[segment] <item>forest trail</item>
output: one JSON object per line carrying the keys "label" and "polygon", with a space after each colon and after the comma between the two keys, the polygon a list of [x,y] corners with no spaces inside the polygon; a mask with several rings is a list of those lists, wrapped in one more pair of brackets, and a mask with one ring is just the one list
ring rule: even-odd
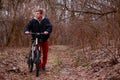
{"label": "forest trail", "polygon": [[[25,55],[29,52],[29,48],[25,48],[13,49],[7,48],[6,51],[0,52],[0,80],[116,80],[120,80],[119,75],[120,77],[120,67],[119,69],[120,63],[111,67],[108,64],[108,67],[103,66],[103,68],[99,68],[99,66],[95,67],[97,66],[94,65],[98,63],[94,63],[88,62],[87,61],[84,55],[88,55],[81,52],[82,49],[74,49],[71,47],[60,45],[56,45],[54,46],[50,46],[49,50],[48,61],[46,68],[48,70],[45,72],[40,72],[39,77],[35,77],[35,71],[34,71],[31,73],[28,72],[28,70]],[[108,72],[109,70],[109,75],[113,77],[109,78],[108,77]],[[112,74],[110,73],[114,72],[117,71],[117,72]],[[116,79],[113,79],[112,78],[114,78],[114,74]],[[100,61],[98,60],[94,60],[98,62]],[[113,69],[113,71],[111,70],[110,72],[110,69]],[[92,66],[94,66],[94,70],[93,68]],[[118,75],[118,79],[117,77]],[[107,62],[106,63],[107,65]],[[102,63],[101,64],[102,66]]]}

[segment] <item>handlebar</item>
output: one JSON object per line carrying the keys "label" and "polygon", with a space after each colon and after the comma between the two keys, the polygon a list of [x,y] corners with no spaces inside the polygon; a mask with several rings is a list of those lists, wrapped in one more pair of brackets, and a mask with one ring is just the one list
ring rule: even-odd
{"label": "handlebar", "polygon": [[31,35],[46,35],[43,33],[36,33],[30,32]]}

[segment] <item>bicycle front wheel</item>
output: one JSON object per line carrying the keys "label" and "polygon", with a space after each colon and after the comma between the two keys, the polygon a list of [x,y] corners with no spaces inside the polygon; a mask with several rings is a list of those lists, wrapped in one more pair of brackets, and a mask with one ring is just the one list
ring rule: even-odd
{"label": "bicycle front wheel", "polygon": [[38,50],[34,51],[36,52],[36,63],[35,61],[36,69],[36,77],[40,76],[39,75],[39,71],[40,59],[40,51]]}

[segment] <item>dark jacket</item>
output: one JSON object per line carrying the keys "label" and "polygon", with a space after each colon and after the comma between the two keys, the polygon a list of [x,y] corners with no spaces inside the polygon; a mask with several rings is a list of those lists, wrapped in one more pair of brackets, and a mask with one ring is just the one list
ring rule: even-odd
{"label": "dark jacket", "polygon": [[[49,39],[50,34],[52,31],[52,26],[49,20],[50,19],[44,18],[40,21],[36,20],[38,19],[33,18],[25,27],[25,31],[29,31],[35,33],[43,33],[44,31],[48,31],[49,34],[47,35],[43,35],[42,37],[42,41],[47,41],[48,37]],[[32,35],[32,38],[35,39],[35,37],[36,36]]]}

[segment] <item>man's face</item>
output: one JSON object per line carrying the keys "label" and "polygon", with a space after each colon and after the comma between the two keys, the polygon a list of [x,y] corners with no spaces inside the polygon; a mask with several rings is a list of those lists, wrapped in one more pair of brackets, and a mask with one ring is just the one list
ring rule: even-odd
{"label": "man's face", "polygon": [[35,12],[35,17],[38,19],[40,19],[42,16],[43,15],[39,12]]}

